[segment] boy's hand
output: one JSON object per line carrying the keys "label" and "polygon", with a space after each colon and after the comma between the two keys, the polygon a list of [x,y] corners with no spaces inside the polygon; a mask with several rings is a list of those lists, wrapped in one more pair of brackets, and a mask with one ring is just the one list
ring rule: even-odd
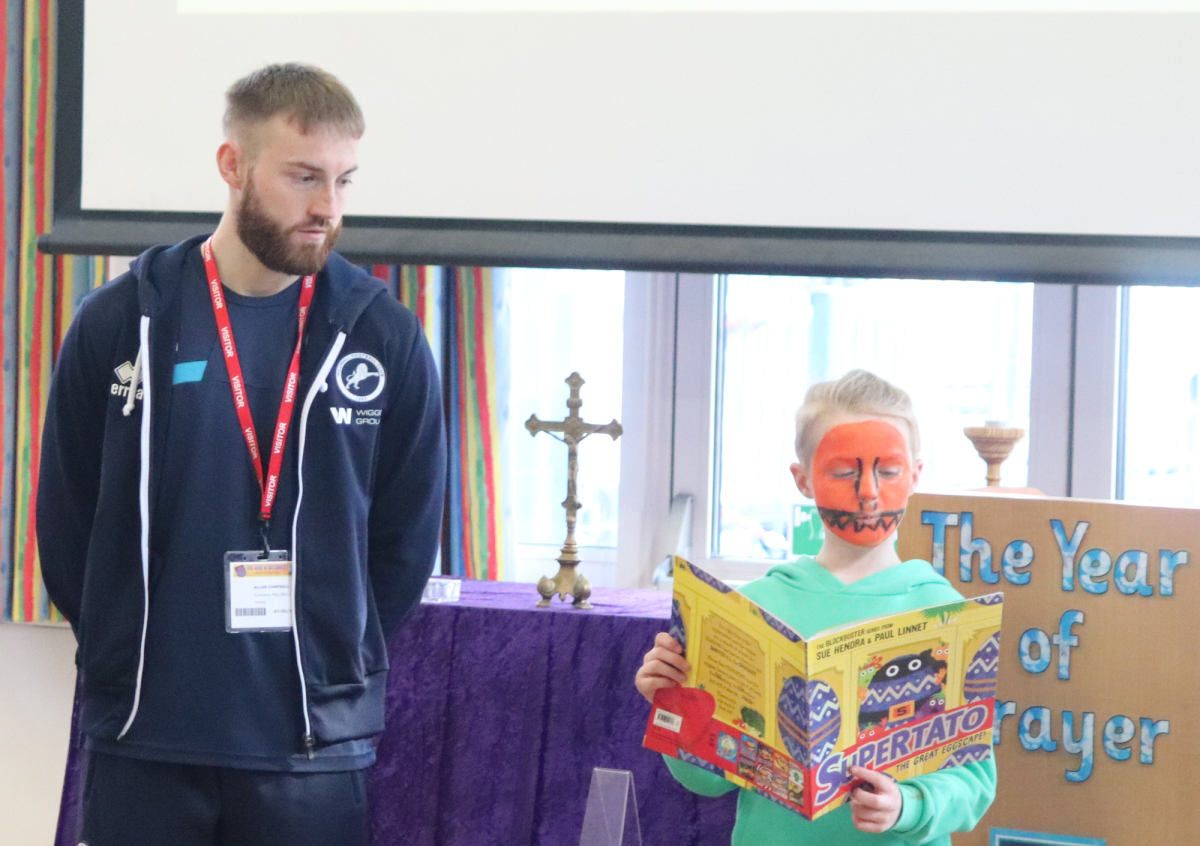
{"label": "boy's hand", "polygon": [[661,688],[672,687],[684,682],[691,666],[683,656],[683,646],[666,632],[660,632],[656,637],[654,647],[644,656],[644,660],[635,677],[635,684],[639,692],[649,701],[653,702],[655,691]]}
{"label": "boy's hand", "polygon": [[858,830],[871,833],[879,833],[890,830],[898,821],[902,807],[902,796],[896,783],[892,777],[886,774],[853,765],[848,772],[853,779],[860,779],[873,788],[874,793],[860,785],[852,791],[850,803],[853,824]]}

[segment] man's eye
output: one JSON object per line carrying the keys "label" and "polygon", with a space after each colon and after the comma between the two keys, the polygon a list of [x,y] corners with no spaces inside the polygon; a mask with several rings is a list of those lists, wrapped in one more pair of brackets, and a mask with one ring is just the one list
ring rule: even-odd
{"label": "man's eye", "polygon": [[901,476],[903,472],[903,468],[896,466],[898,467],[883,467],[879,468],[878,473],[879,476],[885,478],[897,478]]}
{"label": "man's eye", "polygon": [[834,469],[829,472],[829,477],[836,479],[848,479],[853,478],[858,474],[856,469],[845,468],[847,469]]}

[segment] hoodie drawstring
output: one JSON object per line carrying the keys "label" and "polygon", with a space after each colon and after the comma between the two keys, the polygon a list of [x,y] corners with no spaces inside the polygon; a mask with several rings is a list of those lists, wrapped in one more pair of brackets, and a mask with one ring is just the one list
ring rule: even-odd
{"label": "hoodie drawstring", "polygon": [[116,739],[122,740],[132,725],[139,709],[145,663],[145,653],[149,614],[149,546],[150,528],[149,495],[151,416],[151,375],[148,362],[143,360],[143,351],[149,348],[150,317],[143,315],[140,319],[140,344],[130,385],[130,393],[123,413],[127,415],[131,412],[136,395],[138,381],[144,369],[147,375],[143,392],[143,412],[140,424],[140,460],[138,494],[140,522],[140,543],[143,598],[143,617],[141,630],[136,681],[131,711],[127,720]]}
{"label": "hoodie drawstring", "polygon": [[122,410],[123,416],[130,416],[134,409],[138,383],[141,381],[143,366],[143,346],[140,342],[138,351],[134,362],[132,374],[130,378],[130,386],[128,396],[125,404]]}

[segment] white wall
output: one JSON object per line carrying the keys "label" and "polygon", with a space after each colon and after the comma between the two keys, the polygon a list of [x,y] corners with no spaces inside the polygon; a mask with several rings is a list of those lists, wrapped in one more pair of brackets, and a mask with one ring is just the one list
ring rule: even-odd
{"label": "white wall", "polygon": [[[214,166],[224,89],[237,77],[271,61],[311,61],[340,76],[360,100],[367,120],[350,208],[361,215],[1053,233],[1200,236],[1199,110],[1189,107],[1200,84],[1200,14],[962,14],[943,12],[900,14],[793,12],[530,14],[366,12],[353,9],[409,6],[414,0],[193,0],[185,7],[325,8],[325,14],[181,14],[179,0],[86,0],[81,203],[86,210],[221,211],[227,198]],[[134,103],[153,104],[154,120],[122,120]],[[1112,8],[1114,0],[1070,0],[1076,10]],[[714,6],[705,0],[639,0],[699,9]],[[493,8],[528,6],[529,0],[488,0]],[[137,61],[128,61],[130,33],[139,33]],[[585,0],[594,7],[629,6],[616,0]],[[896,0],[890,9],[930,5]]]}
{"label": "white wall", "polygon": [[74,655],[75,641],[70,628],[0,623],[0,726],[5,738],[0,744],[0,819],[4,820],[2,842],[24,846],[49,846],[53,843],[67,755],[75,678]]}

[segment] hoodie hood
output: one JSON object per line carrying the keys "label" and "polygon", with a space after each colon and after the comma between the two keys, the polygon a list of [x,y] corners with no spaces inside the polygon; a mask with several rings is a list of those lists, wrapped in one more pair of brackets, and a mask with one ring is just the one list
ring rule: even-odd
{"label": "hoodie hood", "polygon": [[952,588],[949,582],[935,571],[928,562],[918,559],[908,560],[849,584],[844,583],[810,556],[801,556],[794,560],[771,568],[767,574],[767,579],[776,579],[788,588],[818,594],[857,594],[869,596],[896,596],[908,594],[917,589],[939,587]]}
{"label": "hoodie hood", "polygon": [[905,561],[850,584],[845,584],[809,556],[801,556],[795,560],[771,568],[765,577],[744,585],[741,592],[808,638],[824,630],[854,622],[897,612],[962,600],[962,596],[926,562],[921,560]]}
{"label": "hoodie hood", "polygon": [[[137,279],[140,314],[154,319],[164,314],[174,297],[179,279],[183,278],[184,265],[191,250],[212,236],[206,234],[193,237],[174,245],[150,247],[131,262],[130,271]],[[355,323],[373,299],[385,290],[383,283],[368,275],[335,252],[331,252],[324,267],[317,275],[317,296],[329,296],[326,312],[334,329],[349,334]]]}

